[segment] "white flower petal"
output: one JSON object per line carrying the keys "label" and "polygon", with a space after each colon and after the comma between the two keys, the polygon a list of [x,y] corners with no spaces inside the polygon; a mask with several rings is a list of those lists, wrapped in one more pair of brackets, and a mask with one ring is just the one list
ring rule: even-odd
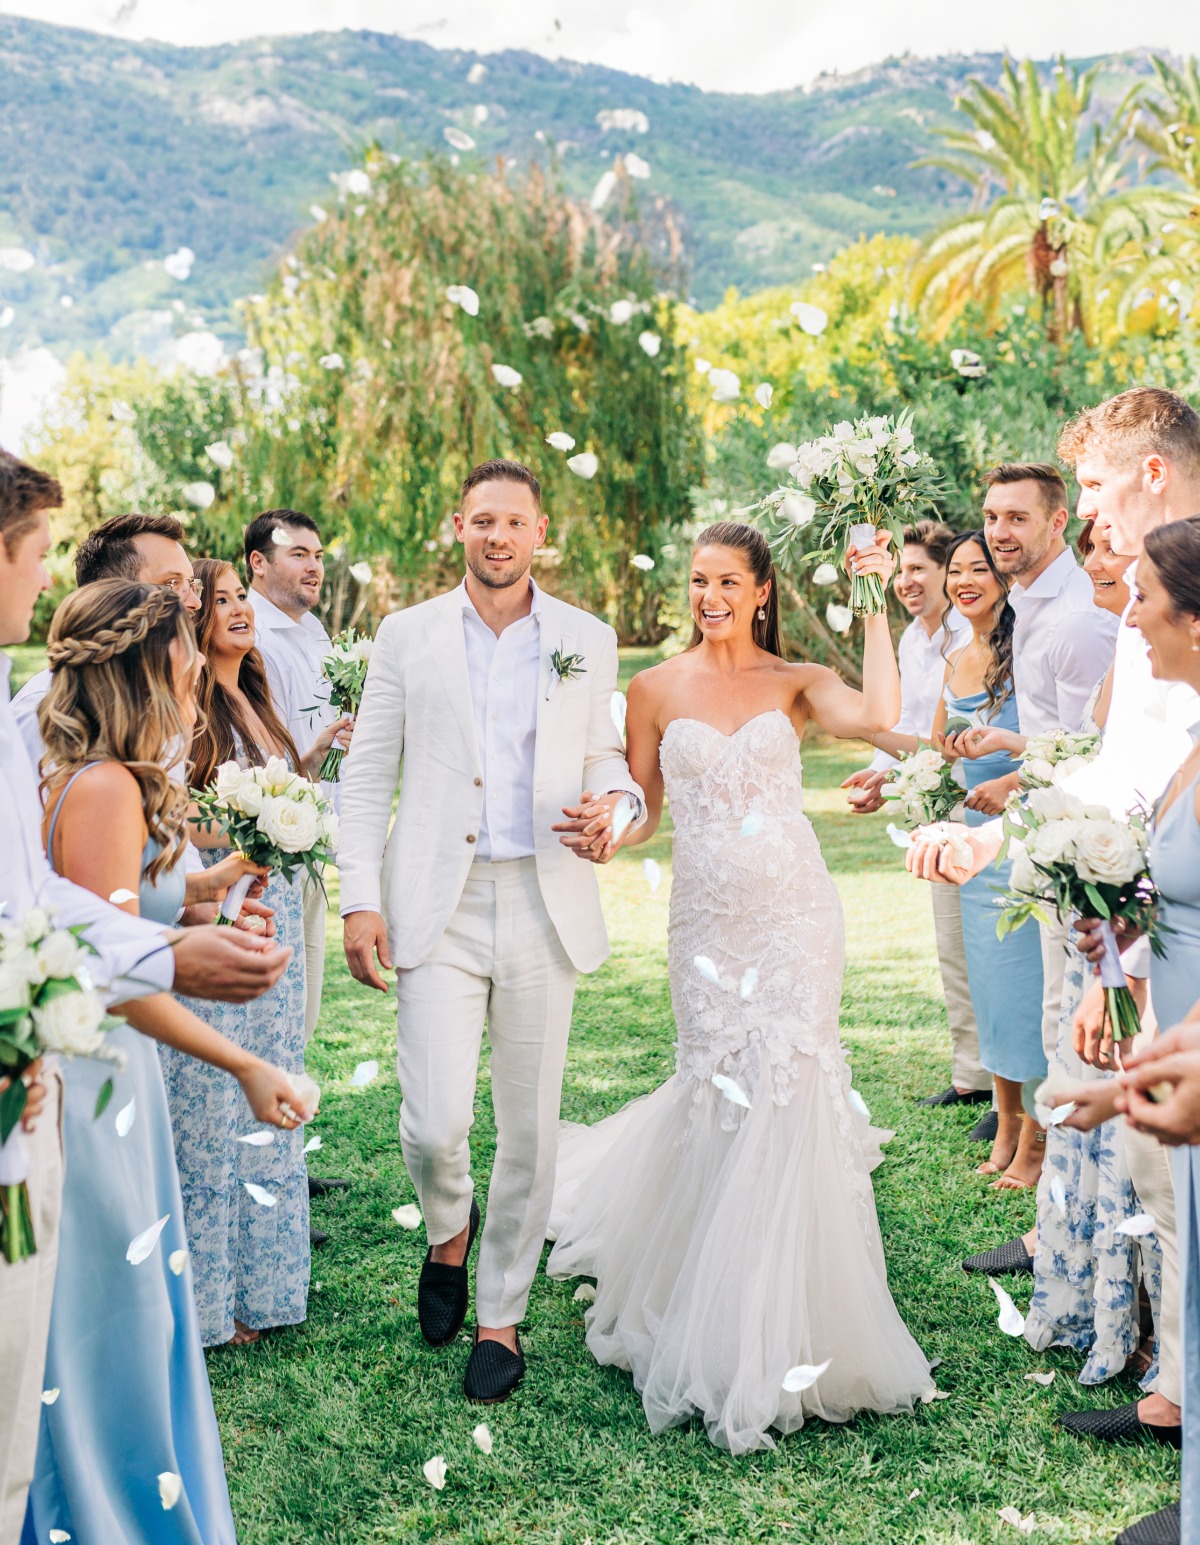
{"label": "white flower petal", "polygon": [[137,1265],[146,1260],[156,1247],[162,1231],[170,1216],[169,1212],[135,1237],[127,1247],[126,1258],[131,1265]]}
{"label": "white flower petal", "polygon": [[430,1486],[439,1491],[444,1489],[446,1479],[447,1469],[445,1458],[440,1455],[436,1455],[426,1462],[423,1467],[423,1475]]}
{"label": "white flower petal", "polygon": [[828,1369],[831,1363],[831,1358],[818,1365],[797,1365],[788,1370],[782,1382],[782,1389],[790,1394],[804,1391],[812,1387]]}
{"label": "white flower petal", "polygon": [[838,569],[831,563],[826,562],[819,565],[813,572],[812,581],[816,586],[827,586],[836,582],[838,578]]}
{"label": "white flower petal", "polygon": [[643,860],[642,867],[644,877],[652,895],[656,894],[661,882],[662,874],[660,865],[653,859],[647,858]]}
{"label": "white flower petal", "polygon": [[288,1075],[294,1091],[303,1106],[309,1114],[308,1119],[316,1115],[320,1106],[320,1087],[311,1076],[304,1072]]}
{"label": "white flower petal", "polygon": [[318,1135],[313,1135],[304,1146],[302,1152],[306,1154],[320,1150],[323,1145],[322,1138]]}
{"label": "white flower petal", "polygon": [[494,1440],[489,1428],[485,1423],[481,1423],[473,1429],[471,1436],[477,1448],[485,1455],[489,1455],[493,1452]]}
{"label": "white flower petal", "polygon": [[477,104],[472,111],[472,118],[473,126],[480,127],[488,120],[489,114],[489,108],[484,104]]}
{"label": "white flower petal", "polygon": [[870,1111],[860,1093],[852,1087],[847,1096],[848,1102],[854,1111],[868,1121],[870,1121]]}
{"label": "white flower petal", "polygon": [[652,358],[659,354],[662,340],[660,336],[647,330],[639,334],[638,341],[639,345],[647,355]]}
{"label": "white flower petal", "polygon": [[1056,1375],[1055,1371],[1035,1371],[1027,1373],[1024,1377],[1026,1381],[1035,1383],[1043,1387],[1047,1387],[1054,1382]]}
{"label": "white flower petal", "polygon": [[755,401],[764,409],[770,409],[773,398],[773,387],[770,383],[764,382],[758,385],[754,392]]}
{"label": "white flower petal", "polygon": [[726,369],[710,368],[708,372],[709,382],[713,389],[713,400],[719,402],[731,402],[739,397],[741,390],[740,380],[736,373]]}
{"label": "white flower petal", "polygon": [[10,305],[7,305],[0,309],[0,330],[8,328],[15,319],[16,315],[15,308]]}
{"label": "white flower petal", "polygon": [[911,833],[902,830],[893,823],[888,823],[886,830],[887,834],[894,845],[902,849],[906,849],[912,846],[913,840]]}
{"label": "white flower petal", "polygon": [[789,491],[784,497],[779,506],[780,516],[798,529],[804,528],[814,520],[817,512],[817,502],[808,494],[798,491]]}
{"label": "white flower petal", "polygon": [[61,1392],[60,1388],[56,1387],[43,1390],[41,1398],[44,1405],[51,1406],[57,1402]]}
{"label": "white flower petal", "polygon": [[216,491],[212,483],[204,480],[200,480],[183,485],[180,491],[185,502],[198,509],[206,509],[215,501]]}
{"label": "white flower petal", "polygon": [[391,1215],[394,1221],[403,1228],[413,1230],[420,1226],[422,1215],[419,1207],[415,1204],[407,1204],[393,1209]]}
{"label": "white flower petal", "polygon": [[648,132],[649,124],[647,116],[642,110],[630,108],[603,109],[596,114],[596,122],[604,133],[612,129],[627,132],[643,134]]}
{"label": "white flower petal", "polygon": [[596,1287],[592,1283],[584,1282],[573,1292],[573,1301],[584,1303],[594,1302],[596,1298]]}
{"label": "white flower petal", "polygon": [[693,964],[700,974],[713,983],[720,985],[720,974],[714,962],[705,955],[696,955],[693,960]]}
{"label": "white flower petal", "polygon": [[717,1073],[712,1075],[711,1082],[724,1097],[737,1106],[749,1109],[751,1105],[751,1101],[742,1087],[733,1079],[725,1075]]}
{"label": "white flower petal", "polygon": [[222,439],[206,446],[206,453],[210,460],[222,470],[227,471],[232,467],[234,459],[234,452],[227,442]]}
{"label": "white flower petal", "polygon": [[703,375],[707,374],[712,370],[711,362],[702,357],[697,357],[694,362],[694,366],[696,373]]}
{"label": "white flower petal", "polygon": [[358,1063],[349,1081],[351,1087],[364,1087],[369,1084],[379,1075],[379,1063],[374,1059]]}
{"label": "white flower petal", "polygon": [[634,805],[627,795],[623,794],[613,812],[612,823],[613,842],[619,841],[631,824],[634,818]]}
{"label": "white flower petal", "polygon": [[444,138],[455,151],[467,152],[475,148],[475,141],[472,136],[454,126],[446,126],[443,131]]}
{"label": "white flower petal", "polygon": [[325,221],[329,217],[324,207],[314,203],[309,208],[309,212],[311,217],[315,223],[319,224]]}
{"label": "white flower petal", "polygon": [[1076,1102],[1071,1101],[1054,1107],[1046,1117],[1045,1125],[1054,1126],[1062,1123],[1076,1110]]}
{"label": "white flower petal", "polygon": [[189,1252],[185,1249],[177,1249],[168,1256],[168,1266],[174,1275],[181,1275],[189,1259]]}
{"label": "white flower petal", "polygon": [[908,1495],[906,1500],[910,1501],[914,1500],[920,1496],[921,1492],[920,1488],[914,1488]]}
{"label": "white flower petal", "polygon": [[828,315],[821,307],[801,301],[796,301],[788,308],[796,319],[804,332],[812,336],[817,336],[824,331],[828,323]]}
{"label": "white flower petal", "polygon": [[598,469],[598,459],[596,455],[590,452],[582,452],[570,458],[567,463],[568,468],[576,475],[586,480],[593,479]]}
{"label": "white flower petal", "polygon": [[1155,1231],[1155,1221],[1151,1215],[1144,1212],[1124,1220],[1115,1226],[1113,1230],[1114,1234],[1136,1237],[1143,1237]]}
{"label": "white flower petal", "polygon": [[123,1137],[127,1135],[133,1124],[136,1114],[136,1098],[132,1097],[129,1102],[118,1111],[115,1118],[114,1125],[118,1136]]}
{"label": "white flower petal", "polygon": [[523,378],[520,372],[507,365],[499,363],[494,363],[491,368],[491,372],[497,384],[508,389],[514,389],[520,385]]}
{"label": "white flower petal", "polygon": [[651,174],[650,164],[634,152],[627,152],[624,157],[624,163],[627,173],[635,179],[644,180],[649,178]]}
{"label": "white flower petal", "polygon": [[999,1518],[1004,1522],[1012,1526],[1022,1533],[1028,1535],[1032,1533],[1036,1523],[1035,1513],[1031,1513],[1023,1519],[1018,1508],[1012,1506],[1008,1506],[999,1510]]}
{"label": "white flower petal", "polygon": [[988,1277],[988,1281],[996,1297],[1000,1310],[998,1324],[1003,1333],[1011,1337],[1019,1337],[1023,1335],[1025,1321],[1021,1313],[1005,1289],[993,1278]]}
{"label": "white flower petal", "polygon": [[610,169],[605,171],[598,180],[591,195],[590,202],[591,209],[598,212],[606,204],[617,184],[617,177],[615,172]]}
{"label": "white flower petal", "polygon": [[483,81],[487,74],[487,66],[477,60],[471,67],[466,78],[468,84],[475,85],[479,84]]}
{"label": "white flower petal", "polygon": [[826,621],[831,630],[843,635],[849,631],[853,621],[853,613],[850,608],[832,603],[826,608]]}
{"label": "white flower petal", "polygon": [[574,449],[576,442],[572,436],[562,431],[556,431],[545,437],[547,443],[557,450],[564,452]]}
{"label": "white flower petal", "polygon": [[163,1510],[170,1511],[177,1503],[182,1493],[182,1484],[181,1477],[174,1472],[164,1471],[157,1476],[159,1494]]}
{"label": "white flower petal", "polygon": [[172,278],[178,281],[187,281],[195,261],[195,254],[193,250],[187,247],[181,247],[163,259],[163,270]]}
{"label": "white flower petal", "polygon": [[739,989],[741,998],[745,1001],[751,997],[757,986],[759,973],[756,967],[747,967],[742,976]]}
{"label": "white flower petal", "polygon": [[458,305],[467,314],[473,317],[478,315],[479,309],[479,298],[477,292],[471,287],[464,285],[450,285],[446,291],[446,298],[451,302]]}
{"label": "white flower petal", "polygon": [[644,554],[636,554],[630,559],[632,566],[644,572],[649,572],[655,567],[655,563],[654,559]]}
{"label": "white flower petal", "polygon": [[264,1147],[273,1144],[275,1140],[274,1130],[269,1129],[249,1133],[237,1138],[238,1142],[251,1146]]}
{"label": "white flower petal", "polygon": [[336,352],[332,352],[319,357],[318,364],[327,370],[339,370],[344,368],[344,360],[341,354]]}
{"label": "white flower petal", "polygon": [[262,1186],[253,1182],[243,1181],[244,1187],[253,1200],[259,1205],[270,1208],[276,1206],[277,1198]]}
{"label": "white flower petal", "polygon": [[610,304],[610,320],[614,325],[623,326],[631,320],[634,313],[634,303],[628,299],[620,299]]}
{"label": "white flower petal", "polygon": [[1051,1178],[1049,1190],[1052,1200],[1062,1214],[1066,1216],[1068,1205],[1065,1185],[1061,1175],[1056,1174]]}
{"label": "white flower petal", "polygon": [[766,460],[767,467],[771,470],[784,470],[790,466],[796,461],[797,447],[791,443],[781,442],[774,445],[768,453]]}
{"label": "white flower petal", "polygon": [[349,575],[360,585],[366,585],[371,583],[373,576],[370,564],[366,562],[356,562],[349,567]]}
{"label": "white flower petal", "polygon": [[48,1531],[48,1539],[51,1545],[66,1545],[66,1542],[71,1541],[72,1537],[68,1531],[59,1528],[55,1528]]}
{"label": "white flower petal", "polygon": [[743,819],[740,829],[740,835],[747,838],[755,836],[762,830],[766,820],[760,811],[751,811]]}
{"label": "white flower petal", "polygon": [[0,247],[0,271],[15,273],[26,272],[34,266],[36,260],[33,253],[26,249],[19,247]]}

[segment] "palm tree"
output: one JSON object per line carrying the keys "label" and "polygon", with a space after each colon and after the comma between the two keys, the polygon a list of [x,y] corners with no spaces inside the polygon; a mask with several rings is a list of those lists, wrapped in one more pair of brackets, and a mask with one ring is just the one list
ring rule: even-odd
{"label": "palm tree", "polygon": [[970,301],[980,301],[994,316],[1006,295],[1030,289],[1041,303],[1047,337],[1062,342],[1071,331],[1095,332],[1097,276],[1150,237],[1159,221],[1181,206],[1182,196],[1160,188],[1129,188],[1131,117],[1141,88],[1134,86],[1107,122],[1088,122],[1099,65],[1077,71],[1061,57],[1045,81],[1032,61],[1005,61],[998,89],[973,77],[955,105],[972,126],[939,128],[945,151],[914,163],[941,168],[963,179],[974,191],[973,210],[933,235],[913,268],[912,297],[941,336]]}

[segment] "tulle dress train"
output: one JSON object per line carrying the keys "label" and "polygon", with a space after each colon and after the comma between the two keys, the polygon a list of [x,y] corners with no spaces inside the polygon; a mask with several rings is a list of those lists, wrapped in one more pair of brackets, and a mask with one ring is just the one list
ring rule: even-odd
{"label": "tulle dress train", "polygon": [[[891,1299],[870,1177],[886,1135],[872,1128],[837,1035],[845,937],[840,902],[804,809],[800,747],[789,717],[774,711],[756,716],[730,737],[697,720],[675,719],[663,737],[661,760],[675,828],[668,963],[678,1038],[675,1076],[594,1127],[563,1125],[552,1217],[551,1277],[594,1276],[598,1294],[587,1314],[587,1344],[598,1361],[630,1370],[653,1432],[701,1415],[713,1443],[736,1454],[766,1448],[811,1417],[840,1423],[860,1411],[905,1412],[934,1389],[928,1363]],[[782,1386],[790,1368],[830,1364],[809,1388],[790,1393]]]}

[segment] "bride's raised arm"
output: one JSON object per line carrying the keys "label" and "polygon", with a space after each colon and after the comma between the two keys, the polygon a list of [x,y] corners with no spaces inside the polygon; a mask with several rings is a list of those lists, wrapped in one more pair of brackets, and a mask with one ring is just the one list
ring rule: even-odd
{"label": "bride's raised arm", "polygon": [[658,723],[656,695],[639,674],[631,681],[627,695],[626,714],[626,756],[632,779],[643,789],[646,805],[646,819],[636,830],[626,835],[622,843],[623,848],[638,845],[653,837],[660,823],[664,798],[664,786],[659,757],[662,738]]}
{"label": "bride's raised arm", "polygon": [[[809,715],[823,730],[840,738],[868,739],[873,735],[892,729],[900,717],[900,675],[886,613],[863,616],[863,687],[861,691],[848,686],[832,669],[816,666],[805,667],[806,680],[802,690]],[[873,547],[852,554],[851,561],[857,574],[879,573],[885,589],[895,566],[895,558],[888,550],[891,533],[883,532]]]}

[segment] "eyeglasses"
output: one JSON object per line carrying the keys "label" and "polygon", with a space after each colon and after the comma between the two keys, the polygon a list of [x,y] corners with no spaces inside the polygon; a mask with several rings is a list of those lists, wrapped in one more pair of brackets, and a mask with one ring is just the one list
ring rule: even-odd
{"label": "eyeglasses", "polygon": [[203,597],[203,582],[196,578],[188,580],[181,578],[175,578],[164,582],[165,586],[178,596],[182,598],[185,594],[189,592],[199,599]]}

